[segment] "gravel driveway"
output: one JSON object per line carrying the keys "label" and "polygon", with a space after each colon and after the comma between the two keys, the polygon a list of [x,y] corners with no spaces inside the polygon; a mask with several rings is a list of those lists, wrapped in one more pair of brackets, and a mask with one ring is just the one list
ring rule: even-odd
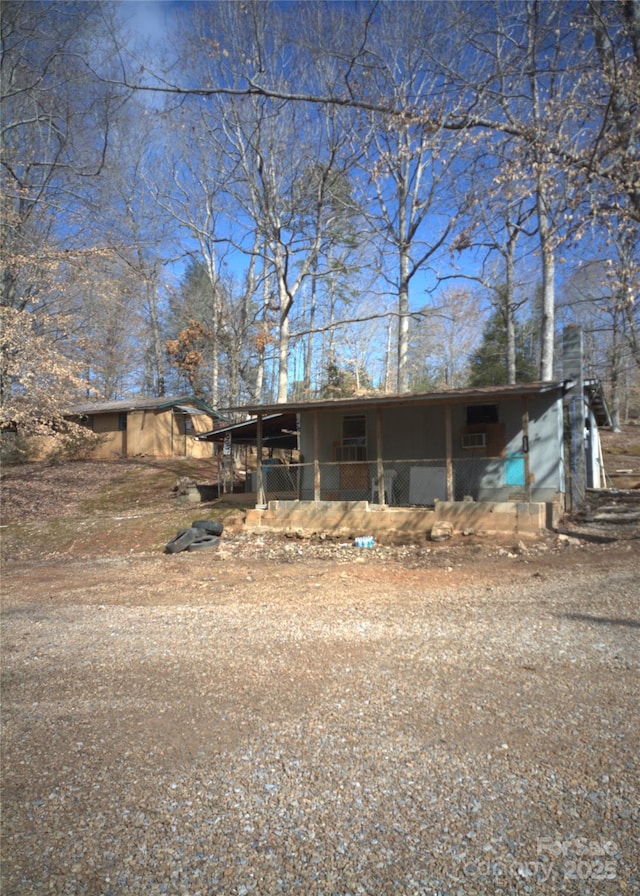
{"label": "gravel driveway", "polygon": [[340,894],[639,894],[638,661],[640,559],[637,542],[530,553],[507,550],[360,551],[333,545],[323,553],[293,542],[276,551],[249,539],[228,539],[219,552],[6,563],[3,588],[3,894],[203,894]]}

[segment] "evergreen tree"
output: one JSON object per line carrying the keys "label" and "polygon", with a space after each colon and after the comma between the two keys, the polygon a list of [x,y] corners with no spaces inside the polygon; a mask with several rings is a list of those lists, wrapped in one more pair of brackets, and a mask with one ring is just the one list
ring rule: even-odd
{"label": "evergreen tree", "polygon": [[320,398],[339,398],[352,396],[373,391],[374,387],[370,375],[362,366],[356,367],[352,364],[340,366],[335,361],[328,363],[325,372],[325,380],[320,393]]}
{"label": "evergreen tree", "polygon": [[[469,386],[476,387],[503,385],[508,384],[507,351],[507,337],[505,321],[500,311],[496,311],[489,319],[484,329],[482,341],[479,347],[471,354],[469,364]],[[536,367],[533,349],[525,327],[521,325],[516,325],[516,382],[532,382],[536,380]]]}

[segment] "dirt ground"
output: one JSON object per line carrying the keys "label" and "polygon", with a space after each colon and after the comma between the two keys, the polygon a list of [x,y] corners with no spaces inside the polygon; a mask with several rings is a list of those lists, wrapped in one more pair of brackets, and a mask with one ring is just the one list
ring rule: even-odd
{"label": "dirt ground", "polygon": [[[640,892],[638,670],[640,544],[635,530],[581,531],[583,537],[548,537],[526,543],[477,537],[361,550],[332,539],[250,535],[242,530],[242,512],[220,506],[180,508],[172,492],[174,466],[127,462],[8,469],[3,476],[2,661],[2,892],[6,894],[278,894],[525,894],[630,894]],[[194,516],[223,517],[226,528],[217,550],[164,555],[165,541]]]}

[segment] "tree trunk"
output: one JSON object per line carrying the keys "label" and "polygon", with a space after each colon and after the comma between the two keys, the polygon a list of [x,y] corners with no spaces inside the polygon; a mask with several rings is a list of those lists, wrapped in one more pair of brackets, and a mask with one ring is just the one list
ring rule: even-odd
{"label": "tree trunk", "polygon": [[540,377],[542,381],[549,381],[553,380],[554,364],[555,308],[555,255],[552,241],[550,225],[546,210],[542,188],[538,183],[537,201],[539,233],[542,261],[542,292]]}
{"label": "tree trunk", "polygon": [[262,330],[258,337],[256,371],[253,400],[258,404],[263,398],[265,357],[269,326],[268,319],[270,300],[269,286],[270,280],[269,271],[269,267],[267,259],[267,248],[265,243],[264,249],[263,262],[263,298],[262,305],[263,309],[262,326]]}
{"label": "tree trunk", "polygon": [[517,380],[516,357],[516,336],[515,313],[514,286],[515,281],[514,264],[515,243],[513,239],[509,239],[506,249],[505,264],[506,281],[505,298],[506,347],[507,379],[507,384],[515,384]]}
{"label": "tree trunk", "polygon": [[286,276],[282,259],[278,258],[278,268],[276,273],[278,284],[279,307],[280,311],[278,345],[279,343],[277,402],[282,403],[286,402],[288,395],[289,335],[289,314],[292,304],[292,299],[287,289]]}
{"label": "tree trunk", "polygon": [[409,382],[408,371],[409,316],[409,257],[406,248],[402,247],[400,251],[400,277],[398,295],[398,373],[397,392],[402,393],[408,391]]}
{"label": "tree trunk", "polygon": [[[309,332],[306,345],[303,378],[303,391],[304,397],[309,398],[311,394],[311,384],[312,374],[314,330],[317,299],[317,275],[315,269],[311,279],[311,293],[309,313]],[[316,263],[313,268],[318,268]]]}
{"label": "tree trunk", "polygon": [[279,337],[279,359],[278,380],[277,403],[283,403],[287,401],[288,393],[288,371],[289,349],[289,322],[288,315],[281,319]]}
{"label": "tree trunk", "polygon": [[147,281],[146,285],[147,297],[147,307],[149,318],[151,344],[151,362],[152,366],[151,377],[154,394],[162,397],[165,393],[164,368],[164,354],[161,339],[158,312],[157,295],[155,283]]}
{"label": "tree trunk", "polygon": [[210,327],[211,337],[210,349],[211,353],[211,394],[210,399],[212,408],[216,408],[219,404],[219,334],[220,314],[217,276],[215,268],[215,260],[211,253],[203,251],[204,260],[211,291],[211,323]]}
{"label": "tree trunk", "polygon": [[385,355],[384,376],[384,392],[387,393],[391,392],[392,348],[392,328],[393,318],[389,316],[387,324],[387,335]]}

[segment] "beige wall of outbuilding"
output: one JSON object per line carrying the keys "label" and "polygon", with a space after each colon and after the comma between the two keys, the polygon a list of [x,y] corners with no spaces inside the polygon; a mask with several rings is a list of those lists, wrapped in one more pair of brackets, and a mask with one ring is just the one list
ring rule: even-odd
{"label": "beige wall of outbuilding", "polygon": [[[187,457],[204,458],[212,456],[212,444],[206,441],[202,442],[196,441],[195,436],[212,429],[214,419],[208,414],[185,415],[181,412],[175,413],[173,408],[158,410],[132,410],[127,413],[126,430],[119,430],[120,415],[116,413],[94,414],[93,419],[93,431],[103,437],[94,454],[95,458],[106,459],[123,456]],[[187,420],[191,420],[192,432],[188,431]]]}
{"label": "beige wall of outbuilding", "polygon": [[101,436],[100,442],[92,454],[97,458],[102,459],[110,459],[114,457],[126,456],[126,431],[119,431],[119,415],[115,413],[96,414],[93,418],[93,422],[92,431]]}

